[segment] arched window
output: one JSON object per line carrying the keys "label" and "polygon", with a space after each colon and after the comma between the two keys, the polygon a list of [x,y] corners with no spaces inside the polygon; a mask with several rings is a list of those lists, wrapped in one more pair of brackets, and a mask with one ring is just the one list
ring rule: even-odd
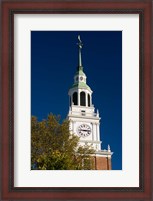
{"label": "arched window", "polygon": [[91,104],[90,101],[90,95],[88,93],[88,106],[89,108]]}
{"label": "arched window", "polygon": [[79,93],[75,92],[73,94],[73,101],[74,105],[77,105],[78,103],[78,94]]}
{"label": "arched window", "polygon": [[85,92],[81,92],[80,95],[80,105],[82,106],[86,106],[85,96]]}

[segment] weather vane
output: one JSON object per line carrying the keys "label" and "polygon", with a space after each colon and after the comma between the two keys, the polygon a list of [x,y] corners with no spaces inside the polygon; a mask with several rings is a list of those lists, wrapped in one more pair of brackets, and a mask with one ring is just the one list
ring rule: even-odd
{"label": "weather vane", "polygon": [[80,35],[78,35],[78,40],[80,41],[76,44],[78,45],[81,50],[83,45],[83,44],[80,38]]}
{"label": "weather vane", "polygon": [[78,35],[78,43],[77,44],[79,48],[78,51],[79,49],[79,61],[78,65],[79,63],[78,68],[81,67],[82,67],[82,60],[81,55],[81,51],[83,44],[81,40],[80,35]]}

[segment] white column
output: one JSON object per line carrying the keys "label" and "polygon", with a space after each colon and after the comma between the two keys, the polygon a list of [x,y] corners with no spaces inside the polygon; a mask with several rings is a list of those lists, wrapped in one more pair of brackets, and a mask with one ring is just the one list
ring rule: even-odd
{"label": "white column", "polygon": [[97,123],[95,124],[96,126],[96,141],[98,141],[98,130]]}
{"label": "white column", "polygon": [[[88,103],[90,108],[91,107],[91,95],[90,94],[88,94],[89,95],[89,103]],[[90,104],[89,103],[90,103]]]}
{"label": "white column", "polygon": [[88,94],[89,93],[85,92],[86,96],[85,95],[86,101],[85,99],[86,103],[86,107],[88,107]]}
{"label": "white column", "polygon": [[90,106],[92,106],[92,92],[90,95]]}
{"label": "white column", "polygon": [[94,141],[96,140],[96,125],[97,124],[93,123],[93,129]]}
{"label": "white column", "polygon": [[98,123],[99,136],[99,141],[100,139],[100,123]]}
{"label": "white column", "polygon": [[[99,123],[96,123],[96,135],[97,141],[101,142],[100,141],[100,137],[99,128]],[[98,148],[100,151],[101,147],[100,149],[100,144],[98,144]]]}
{"label": "white column", "polygon": [[[100,123],[98,123],[97,126],[98,134],[97,132],[98,137],[98,141],[100,141]],[[101,149],[101,144],[99,144],[99,149]]]}
{"label": "white column", "polygon": [[94,130],[93,123],[91,123],[92,125],[92,139],[94,142]]}
{"label": "white column", "polygon": [[78,89],[78,106],[80,106],[80,89]]}
{"label": "white column", "polygon": [[98,122],[96,126],[97,128],[97,140],[100,141],[100,132],[99,128],[99,124]]}

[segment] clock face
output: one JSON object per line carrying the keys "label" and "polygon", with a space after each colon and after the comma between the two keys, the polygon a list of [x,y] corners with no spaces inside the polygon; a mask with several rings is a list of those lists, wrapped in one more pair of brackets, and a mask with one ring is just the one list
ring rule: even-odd
{"label": "clock face", "polygon": [[82,137],[87,137],[91,134],[91,130],[90,126],[86,124],[83,124],[79,126],[77,131],[79,136]]}
{"label": "clock face", "polygon": [[80,77],[81,82],[83,79],[83,77]]}

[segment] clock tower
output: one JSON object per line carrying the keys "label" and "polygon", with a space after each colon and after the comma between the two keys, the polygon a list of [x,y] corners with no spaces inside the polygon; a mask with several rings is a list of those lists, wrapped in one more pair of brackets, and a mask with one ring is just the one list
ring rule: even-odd
{"label": "clock tower", "polygon": [[107,170],[111,169],[111,157],[112,153],[108,144],[108,150],[101,150],[101,144],[102,142],[100,138],[100,120],[99,113],[98,109],[95,113],[95,108],[92,102],[92,95],[93,91],[91,89],[87,84],[87,78],[83,70],[81,54],[83,44],[80,38],[80,36],[78,36],[78,44],[77,42],[78,48],[78,65],[77,70],[74,76],[74,82],[68,93],[69,97],[69,104],[70,104],[69,108],[68,119],[70,122],[70,132],[75,134],[79,136],[80,138],[80,142],[79,140],[80,145],[87,145],[85,144],[91,145],[96,151],[94,156],[93,157],[95,169],[103,170]]}

